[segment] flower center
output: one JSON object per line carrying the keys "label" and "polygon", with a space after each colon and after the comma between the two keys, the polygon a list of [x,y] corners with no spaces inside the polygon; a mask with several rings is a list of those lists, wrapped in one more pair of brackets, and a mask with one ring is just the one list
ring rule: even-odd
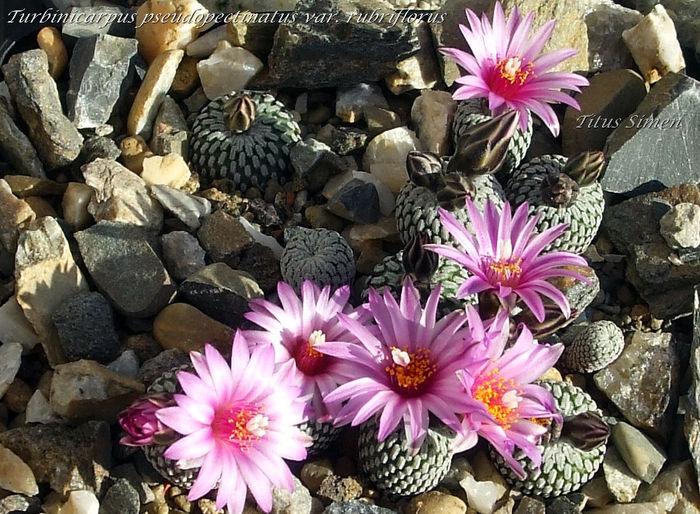
{"label": "flower center", "polygon": [[512,85],[513,84],[523,85],[526,80],[530,75],[534,76],[533,68],[534,68],[532,61],[524,65],[519,56],[510,57],[502,59],[496,64],[496,68],[501,78],[505,81]]}
{"label": "flower center", "polygon": [[212,424],[212,430],[216,439],[220,441],[227,441],[236,444],[240,449],[244,451],[248,450],[253,443],[265,435],[269,422],[268,418],[262,413],[262,407],[259,405],[245,405],[225,408],[217,413]]}
{"label": "flower center", "polygon": [[494,259],[490,257],[483,257],[486,265],[486,274],[492,281],[503,285],[510,286],[515,285],[518,281],[522,272],[521,266],[522,258],[506,258]]}
{"label": "flower center", "polygon": [[312,376],[317,375],[325,371],[329,363],[329,358],[325,355],[314,348],[315,345],[325,342],[325,335],[320,329],[312,332],[307,340],[300,340],[296,345],[294,357],[297,367],[303,374]]}
{"label": "flower center", "polygon": [[431,357],[429,349],[420,348],[414,352],[408,352],[408,346],[402,349],[395,347],[391,347],[391,362],[385,367],[385,371],[389,374],[392,382],[399,391],[404,394],[409,396],[419,394],[422,387],[437,370],[438,367]]}
{"label": "flower center", "polygon": [[507,431],[511,425],[518,417],[517,407],[522,399],[519,395],[523,393],[517,389],[517,384],[511,379],[507,379],[499,376],[499,370],[496,368],[491,371],[480,381],[474,384],[472,388],[472,395],[475,400],[482,402],[497,424]]}

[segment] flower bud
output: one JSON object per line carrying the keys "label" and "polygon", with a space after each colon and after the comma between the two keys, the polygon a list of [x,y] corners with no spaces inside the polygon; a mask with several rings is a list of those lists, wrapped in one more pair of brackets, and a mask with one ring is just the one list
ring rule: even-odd
{"label": "flower bud", "polygon": [[554,207],[567,207],[575,202],[579,191],[579,184],[567,174],[555,172],[547,175],[542,182],[540,189],[540,193],[543,201],[548,205]]}
{"label": "flower bud", "polygon": [[437,253],[426,251],[422,246],[428,242],[427,236],[423,233],[418,232],[412,237],[404,248],[402,259],[403,265],[407,275],[411,277],[414,282],[424,283],[428,283],[437,269],[439,257]]}
{"label": "flower bud", "polygon": [[585,186],[591,184],[598,179],[602,172],[605,165],[605,155],[600,151],[585,151],[573,157],[569,158],[562,172],[572,178],[580,186]]}
{"label": "flower bud", "polygon": [[414,185],[428,188],[434,190],[438,185],[442,183],[442,164],[439,157],[435,154],[430,152],[410,151],[407,156],[406,163],[409,179]]}
{"label": "flower bud", "polygon": [[562,429],[561,438],[565,440],[580,450],[587,451],[598,447],[606,443],[611,431],[609,425],[598,414],[589,411],[569,417],[565,418]]}
{"label": "flower bud", "polygon": [[249,129],[255,118],[256,111],[254,102],[249,95],[242,93],[238,93],[231,98],[224,104],[223,109],[224,118],[227,126],[233,133],[242,133]]}
{"label": "flower bud", "polygon": [[141,398],[119,414],[118,422],[127,435],[120,439],[120,443],[127,446],[142,446],[150,444],[168,444],[176,438],[176,434],[157,419],[156,412],[162,408],[176,405],[171,394],[160,393]]}

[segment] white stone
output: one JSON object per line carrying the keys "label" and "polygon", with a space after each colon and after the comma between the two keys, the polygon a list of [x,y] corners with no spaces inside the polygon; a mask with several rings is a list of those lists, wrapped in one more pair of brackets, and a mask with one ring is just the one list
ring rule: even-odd
{"label": "white stone", "polygon": [[57,510],[58,514],[99,514],[99,502],[95,495],[91,491],[83,490],[79,490],[75,491],[71,491],[66,502]]}
{"label": "white stone", "polygon": [[176,280],[180,281],[185,279],[206,265],[205,260],[205,252],[196,237],[184,231],[174,231],[162,236],[163,258],[168,271]]}
{"label": "white stone", "polygon": [[338,88],[336,95],[335,113],[342,120],[349,123],[354,123],[358,121],[362,115],[365,107],[370,106],[374,106],[388,109],[388,103],[382,92],[380,87],[376,84],[364,83],[359,83],[351,86]]}
{"label": "white stone", "polygon": [[70,182],[67,187],[62,200],[63,219],[70,224],[74,231],[78,231],[86,228],[92,222],[92,217],[88,211],[88,205],[94,193],[94,189],[84,183]]}
{"label": "white stone", "polygon": [[480,514],[491,514],[494,512],[496,503],[500,497],[501,493],[499,486],[493,482],[487,481],[478,481],[471,476],[468,476],[459,481],[466,494],[468,502],[468,506],[475,510]]}
{"label": "white stone", "polygon": [[156,155],[143,159],[143,168],[140,176],[147,184],[152,185],[158,184],[170,186],[174,188],[182,188],[191,177],[191,171],[182,156],[176,153],[171,153],[164,156]]}
{"label": "white stone", "polygon": [[227,41],[221,41],[209,58],[198,63],[197,68],[205,95],[211,100],[244,88],[253,77],[262,70],[264,66],[261,60],[244,48],[234,47]]}
{"label": "white stone", "polygon": [[210,56],[214,51],[219,43],[220,42],[227,39],[227,25],[222,25],[203,34],[187,45],[186,52],[188,56],[199,58],[205,58]]}
{"label": "white stone", "polygon": [[40,342],[38,337],[33,328],[25,316],[14,295],[4,304],[0,308],[0,342],[5,343],[17,343],[21,344],[25,351],[29,351]]}
{"label": "white stone", "polygon": [[30,496],[38,495],[39,490],[35,477],[30,467],[18,456],[10,450],[0,444],[0,489]]}
{"label": "white stone", "polygon": [[18,343],[5,343],[0,346],[0,399],[4,395],[12,382],[13,382],[21,364],[21,358],[23,347]]}
{"label": "white stone", "polygon": [[271,249],[275,257],[280,260],[283,249],[274,237],[266,235],[256,228],[246,219],[242,216],[239,216],[239,221],[245,229],[251,236],[255,242]]}
{"label": "white stone", "polygon": [[685,68],[685,63],[680,45],[678,41],[675,26],[662,4],[656,4],[650,13],[634,27],[623,31],[622,36],[636,63],[648,83],[655,83],[668,73],[677,72]]}
{"label": "white stone", "polygon": [[417,130],[418,136],[426,151],[433,152],[439,155],[445,155],[449,153],[451,133],[452,126],[457,103],[452,98],[451,94],[444,91],[426,90],[414,101],[411,111],[411,118]]}
{"label": "white stone", "polygon": [[700,246],[700,206],[692,203],[687,203],[683,202],[673,206],[660,220],[660,233],[666,241],[669,247],[674,249],[681,248],[694,248]]}
{"label": "white stone", "polygon": [[186,225],[191,229],[195,230],[200,227],[200,220],[211,214],[211,203],[207,199],[192,195],[166,185],[153,185],[150,189],[153,196],[159,201],[163,208],[172,213]]}
{"label": "white stone", "polygon": [[48,400],[40,390],[36,390],[28,402],[25,413],[25,419],[26,423],[41,423],[45,424],[57,422],[61,422],[61,420],[52,409]]}
{"label": "white stone", "polygon": [[373,174],[381,181],[394,193],[398,193],[408,179],[408,175],[406,167],[406,157],[411,150],[423,150],[423,145],[413,132],[406,127],[399,127],[381,133],[371,140],[367,146],[363,159],[363,169]]}

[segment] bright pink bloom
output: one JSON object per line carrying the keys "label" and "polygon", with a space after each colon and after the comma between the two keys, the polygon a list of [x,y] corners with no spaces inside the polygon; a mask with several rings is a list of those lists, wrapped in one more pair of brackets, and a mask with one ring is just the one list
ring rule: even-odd
{"label": "bright pink bloom", "polygon": [[578,52],[574,49],[562,49],[539,55],[552,34],[556,21],[552,20],[543,25],[532,38],[528,38],[535,12],[530,12],[523,19],[516,6],[506,20],[501,3],[497,2],[494,8],[493,20],[491,24],[484,13],[480,19],[472,10],[466,9],[469,26],[460,25],[461,31],[471,50],[471,54],[456,48],[440,48],[441,51],[470,73],[455,80],[462,85],[452,94],[455,100],[474,98],[488,98],[489,108],[496,116],[510,109],[518,111],[521,130],[527,130],[529,111],[538,115],[546,124],[554,135],[559,135],[559,121],[549,104],[561,102],[580,110],[578,103],[560,89],[568,89],[579,92],[579,86],[588,86],[588,80],[577,74],[566,72],[553,72],[547,71]]}
{"label": "bright pink bloom", "polygon": [[167,438],[169,430],[157,419],[156,414],[160,409],[173,405],[172,395],[168,394],[155,394],[140,399],[136,401],[126,409],[119,414],[118,421],[120,425],[127,435],[120,439],[120,443],[127,446],[142,446],[157,443],[156,439],[160,437]]}
{"label": "bright pink bloom", "polygon": [[159,420],[184,436],[169,447],[164,453],[165,457],[176,460],[184,467],[200,467],[197,478],[188,495],[190,501],[196,500],[217,486],[216,509],[227,506],[231,514],[239,514],[243,511],[247,487],[263,511],[270,512],[272,505],[271,486],[292,490],[294,486],[293,476],[283,459],[300,460],[305,458],[310,439],[295,426],[302,421],[304,404],[298,400],[298,387],[294,386],[289,373],[274,369],[274,350],[269,346],[254,347],[249,354],[248,343],[239,330],[234,339],[230,366],[213,346],[206,345],[204,355],[196,352],[189,353],[197,374],[179,371],[178,380],[185,394],[174,394],[177,406],[160,410],[157,414]]}
{"label": "bright pink bloom", "polygon": [[466,450],[476,444],[477,435],[486,438],[519,476],[524,477],[524,470],[512,456],[517,445],[538,467],[541,462],[541,455],[536,445],[547,429],[545,425],[536,421],[540,419],[561,418],[552,395],[544,388],[531,383],[556,363],[563,350],[563,345],[538,344],[525,326],[521,325],[521,332],[515,344],[504,352],[508,337],[508,331],[502,329],[504,319],[496,319],[486,331],[475,311],[468,317],[473,334],[483,334],[484,340],[475,339],[469,351],[469,363],[458,373],[466,395],[467,407],[462,421],[465,435],[456,446],[456,451]]}
{"label": "bright pink bloom", "polygon": [[380,411],[378,438],[382,442],[403,421],[407,440],[414,450],[419,449],[427,433],[430,412],[454,430],[461,430],[457,414],[461,409],[457,406],[462,396],[456,371],[464,366],[466,329],[462,328],[467,318],[462,311],[454,312],[436,321],[436,316],[440,293],[440,287],[433,290],[422,309],[419,294],[409,279],[405,279],[399,305],[390,293],[385,291],[382,297],[371,288],[369,294],[369,307],[376,323],[376,330],[340,313],[338,318],[359,340],[360,344],[324,343],[323,350],[346,360],[353,365],[356,377],[325,397],[329,402],[347,401],[337,416],[336,424],[359,425]]}
{"label": "bright pink bloom", "polygon": [[523,203],[511,218],[511,206],[506,202],[501,213],[490,201],[486,204],[483,216],[468,198],[467,207],[476,238],[446,210],[439,209],[442,224],[460,244],[463,250],[451,246],[432,244],[424,247],[457,262],[474,274],[460,286],[457,293],[460,298],[487,290],[494,290],[509,311],[513,308],[519,296],[540,322],[544,320],[545,310],[540,295],[546,296],[556,303],[566,317],[570,317],[570,307],[564,294],[546,280],[553,277],[566,276],[589,283],[586,277],[563,266],[588,266],[584,258],[568,252],[558,251],[541,255],[542,251],[566,230],[567,223],[550,228],[539,234],[534,232],[540,213],[528,220],[528,203]]}
{"label": "bright pink bloom", "polygon": [[271,344],[275,350],[276,360],[284,366],[290,366],[296,370],[296,379],[301,388],[300,398],[311,406],[310,417],[320,422],[331,421],[338,413],[342,402],[324,402],[322,398],[353,377],[353,364],[325,354],[318,344],[326,342],[353,342],[357,339],[338,321],[337,314],[342,313],[363,322],[371,317],[366,309],[355,309],[349,304],[350,288],[344,285],[331,295],[330,285],[321,289],[311,281],[305,281],[301,288],[301,299],[297,296],[292,287],[280,281],[277,288],[281,307],[263,299],[254,299],[249,303],[251,311],[244,316],[265,330],[247,330],[244,335],[251,344]]}

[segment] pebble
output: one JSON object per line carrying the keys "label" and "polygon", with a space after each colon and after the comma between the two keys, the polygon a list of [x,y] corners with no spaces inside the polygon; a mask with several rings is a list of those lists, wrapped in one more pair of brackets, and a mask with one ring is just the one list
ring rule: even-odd
{"label": "pebble", "polygon": [[143,169],[143,160],[146,158],[154,155],[145,140],[140,136],[130,136],[125,138],[120,142],[121,158],[124,166],[136,174],[140,175]]}
{"label": "pebble", "polygon": [[396,96],[409,91],[429,89],[435,86],[440,75],[437,61],[435,57],[430,29],[427,24],[422,24],[416,28],[420,50],[409,57],[397,62],[395,71],[384,77],[388,90]]}
{"label": "pebble", "polygon": [[0,178],[0,242],[8,251],[13,253],[16,251],[20,228],[29,222],[35,219],[35,214],[27,202],[18,198],[13,194],[10,185],[4,180]]}
{"label": "pebble", "polygon": [[439,155],[445,155],[449,153],[451,138],[451,129],[457,104],[452,98],[450,94],[444,91],[425,90],[414,102],[411,111],[411,117],[421,142],[426,151],[433,152]]}
{"label": "pebble", "polygon": [[128,349],[124,351],[114,360],[107,365],[107,368],[116,373],[131,378],[137,378],[140,366],[140,362],[138,357],[133,350]]}
{"label": "pebble", "polygon": [[323,514],[396,514],[396,512],[390,509],[382,507],[360,500],[352,500],[345,502],[332,502],[323,512]]}
{"label": "pebble", "polygon": [[176,288],[161,261],[152,248],[146,238],[146,234],[140,227],[114,222],[100,222],[90,228],[74,234],[86,267],[99,289],[110,301],[117,310],[128,316],[143,318],[152,316],[161,310],[174,297]]}
{"label": "pebble", "polygon": [[540,499],[524,496],[521,500],[517,508],[513,514],[546,514],[546,509],[545,504]]}
{"label": "pebble", "polygon": [[352,222],[361,223],[374,223],[378,221],[380,216],[379,199],[378,193],[374,184],[353,178],[343,184],[343,185],[329,201],[326,208],[331,212],[339,216]]}
{"label": "pebble", "polygon": [[0,488],[5,490],[30,496],[38,495],[39,491],[37,483],[33,473],[31,469],[23,460],[10,450],[0,444]]}
{"label": "pebble", "polygon": [[107,491],[100,505],[99,514],[139,514],[141,505],[138,490],[133,487],[127,479],[118,479]]}
{"label": "pebble", "polygon": [[330,460],[326,459],[316,460],[306,462],[302,467],[300,473],[300,478],[305,487],[309,489],[311,493],[316,493],[319,489],[325,478],[329,476],[333,476],[333,468]]}
{"label": "pebble", "polygon": [[503,491],[496,483],[489,481],[477,481],[473,476],[467,476],[459,482],[466,494],[468,505],[480,514],[491,514],[494,512],[496,503],[502,495]]}
{"label": "pebble", "polygon": [[[243,216],[239,216],[238,219],[243,227],[253,239],[254,243],[269,249],[278,261],[281,256],[283,249],[274,237],[262,233],[259,229],[255,227]],[[249,251],[251,247],[247,249]]]}
{"label": "pebble", "polygon": [[83,166],[82,171],[87,185],[93,188],[95,192],[88,205],[88,211],[97,221],[122,222],[138,226],[159,230],[162,226],[163,214],[162,209],[158,203],[149,196],[145,181],[115,161],[104,159],[97,159],[91,163]]}
{"label": "pebble", "polygon": [[206,315],[196,308],[188,304],[182,303],[174,303],[163,309],[153,321],[153,336],[164,349],[178,349],[184,352],[195,350],[201,350],[205,343],[210,343],[222,351],[230,351],[234,330]]}
{"label": "pebble", "polygon": [[694,248],[700,246],[700,206],[695,204],[686,202],[677,204],[661,217],[660,222],[660,232],[666,241],[670,248]]}
{"label": "pebble", "polygon": [[163,208],[173,214],[191,230],[197,230],[201,224],[201,219],[207,218],[211,213],[211,203],[206,199],[197,196],[191,195],[173,187],[166,185],[154,185],[150,187],[151,193],[159,202]]}
{"label": "pebble", "polygon": [[87,282],[74,260],[67,240],[56,219],[50,216],[33,221],[20,236],[15,261],[15,296],[25,315],[39,337],[50,364],[54,365],[65,361],[58,333],[51,318],[54,311],[67,299],[77,294],[88,290]]}
{"label": "pebble", "polygon": [[153,502],[155,499],[155,495],[142,476],[138,472],[133,464],[130,462],[113,467],[110,471],[110,476],[113,478],[126,480],[135,491],[137,491],[140,503],[144,505]]}
{"label": "pebble", "polygon": [[56,327],[61,341],[64,354],[69,361],[75,361],[81,359],[89,359],[104,363],[111,361],[117,356],[120,346],[120,342],[115,329],[113,313],[110,304],[104,296],[97,292],[90,292],[76,295],[65,300],[52,314],[52,319]]}
{"label": "pebble", "polygon": [[69,164],[77,158],[83,142],[83,138],[76,128],[61,110],[61,102],[56,84],[48,71],[47,55],[43,50],[37,49],[13,55],[3,67],[4,77],[19,114],[28,127],[29,136],[47,170],[53,170]]}
{"label": "pebble", "polygon": [[[184,55],[184,51],[177,49],[163,51],[155,58],[149,67],[146,75],[133,101],[127,120],[127,133],[132,136],[140,135],[146,139],[150,138],[153,123],[163,100],[173,82],[178,66]],[[154,24],[147,25],[168,27],[176,24]]]}
{"label": "pebble", "polygon": [[246,49],[233,46],[226,40],[220,42],[209,58],[201,61],[197,65],[197,69],[204,92],[208,99],[213,100],[219,97],[245,88],[252,78],[260,72],[264,66],[263,62]]}
{"label": "pebble", "polygon": [[357,123],[362,119],[365,108],[374,107],[388,109],[389,105],[378,84],[374,83],[358,83],[348,86],[342,86],[337,89],[335,105],[335,114],[343,121],[349,123]]}
{"label": "pebble", "polygon": [[49,402],[45,395],[40,390],[36,390],[29,400],[25,413],[25,419],[26,423],[40,423],[44,424],[49,423],[56,423],[61,421],[51,407]]}
{"label": "pebble", "polygon": [[327,182],[329,177],[338,173],[344,168],[344,164],[340,157],[334,153],[328,145],[314,138],[309,137],[300,141],[293,146],[290,151],[290,163],[295,172],[301,175],[306,183],[309,190],[316,191],[322,188]]}
{"label": "pebble", "polygon": [[581,493],[585,495],[587,499],[587,505],[591,507],[602,507],[612,502],[614,498],[612,494],[608,488],[606,478],[603,476],[599,476],[594,478],[582,487]]}
{"label": "pebble", "polygon": [[272,493],[272,505],[271,514],[310,514],[312,501],[310,493],[299,480],[298,478],[294,477],[294,488],[292,492],[285,489],[273,488]]}
{"label": "pebble", "polygon": [[603,464],[603,471],[608,490],[619,503],[631,503],[635,498],[642,481],[637,476],[633,474],[625,463],[617,450],[614,446],[610,446],[607,450]]}
{"label": "pebble", "polygon": [[29,400],[34,389],[28,385],[25,381],[18,377],[16,377],[12,382],[6,392],[4,398],[4,402],[10,411],[20,414],[25,412]]}
{"label": "pebble", "polygon": [[376,107],[378,106],[369,105],[364,107],[362,112],[369,132],[372,137],[377,135],[382,132],[403,126],[403,124],[398,114],[386,108]]}
{"label": "pebble", "polygon": [[0,98],[0,132],[4,136],[0,142],[0,147],[8,161],[18,173],[24,174],[35,177],[46,177],[44,167],[31,141],[16,124],[9,107],[6,103],[4,98]]}
{"label": "pebble", "polygon": [[612,439],[622,458],[632,472],[646,483],[652,483],[659,473],[666,460],[666,456],[661,448],[639,430],[624,422],[619,422],[612,427]]}
{"label": "pebble", "polygon": [[408,179],[408,175],[406,167],[406,157],[411,150],[422,150],[422,144],[413,132],[406,127],[399,127],[384,132],[372,139],[367,146],[363,159],[363,170],[372,173],[394,193],[398,193]]}
{"label": "pebble", "polygon": [[188,154],[188,127],[183,113],[179,106],[170,96],[166,96],[161,104],[153,125],[153,133],[150,142],[150,148],[157,154],[162,155],[166,155],[170,153],[177,153],[187,160]]}
{"label": "pebble", "polygon": [[635,26],[623,32],[622,37],[647,82],[652,83],[658,82],[662,77],[670,72],[679,72],[686,67],[681,48],[678,41],[674,24],[663,5],[657,4],[647,16]]}
{"label": "pebble", "polygon": [[467,510],[467,506],[462,500],[455,496],[437,491],[429,491],[411,499],[405,510],[406,514],[465,514]]}
{"label": "pebble", "polygon": [[204,58],[208,57],[213,53],[220,42],[227,39],[228,25],[221,25],[204,33],[187,45],[186,50],[186,55],[195,58]]}
{"label": "pebble", "polygon": [[[202,22],[209,12],[202,4],[195,0],[148,0],[139,6],[136,18],[136,38],[139,42],[139,53],[151,65],[165,52],[177,49],[183,49],[198,36],[204,27]],[[155,20],[159,14],[161,22]]]}
{"label": "pebble", "polygon": [[[248,11],[243,11],[237,21],[233,19],[226,25],[227,33],[227,39],[232,45],[242,47],[248,50],[264,61],[268,56],[273,45],[275,33],[278,26],[276,23],[263,23],[250,18],[250,11],[256,11],[293,10],[297,1],[281,2],[276,2],[279,4],[289,4],[289,6],[280,5],[272,6],[268,8],[264,7],[265,2],[256,0],[252,5],[245,7],[245,0],[239,3],[243,9],[251,9]],[[247,14],[250,20],[246,19]]]}
{"label": "pebble", "polygon": [[262,297],[264,293],[253,278],[247,273],[232,269],[224,263],[214,263],[199,270],[190,276],[180,285],[179,292],[186,301],[218,321],[232,327],[238,326],[243,320],[243,314],[248,311],[248,304],[251,299]]}
{"label": "pebble", "polygon": [[[197,69],[198,59],[185,55],[180,64],[176,73],[170,92],[173,96],[179,100],[184,100],[195,92],[200,85],[200,81]],[[202,96],[206,99],[201,88]]]}
{"label": "pebble", "polygon": [[57,514],[100,514],[100,504],[94,493],[90,491],[75,490],[70,492],[67,500],[58,510]]}
{"label": "pebble", "polygon": [[318,497],[327,502],[342,502],[360,498],[363,492],[363,486],[353,477],[346,477],[344,478],[331,474],[323,479],[316,493]]}
{"label": "pebble", "polygon": [[15,297],[11,296],[0,308],[0,341],[7,344],[12,343],[17,343],[21,345],[24,351],[29,351],[40,342],[32,326],[25,316]]}
{"label": "pebble", "polygon": [[637,501],[660,503],[665,507],[666,512],[681,512],[689,514],[698,514],[700,510],[700,495],[696,486],[697,480],[691,462],[687,460],[672,465],[662,472],[651,485],[644,485],[637,496]]}
{"label": "pebble", "polygon": [[62,208],[63,218],[71,227],[74,231],[78,231],[87,227],[93,220],[92,216],[88,211],[88,206],[94,193],[94,189],[86,184],[77,182],[69,182],[62,200]]}
{"label": "pebble", "polygon": [[54,79],[58,79],[68,64],[68,53],[60,32],[56,27],[46,26],[41,29],[37,34],[37,44],[47,55],[49,69],[49,73]]}
{"label": "pebble", "polygon": [[149,386],[159,377],[165,372],[181,366],[192,365],[187,353],[176,348],[168,349],[162,351],[152,358],[144,362],[140,368],[138,378],[145,386]]}
{"label": "pebble", "polygon": [[10,187],[13,194],[20,198],[32,196],[43,196],[62,195],[66,188],[65,184],[59,184],[58,182],[44,178],[33,177],[21,175],[13,175],[7,174],[4,179]]}
{"label": "pebble", "polygon": [[19,513],[38,514],[42,509],[41,500],[37,497],[27,497],[22,495],[12,494],[0,499],[0,512]]}
{"label": "pebble", "polygon": [[185,279],[197,271],[205,266],[205,252],[200,245],[198,240],[189,233],[182,231],[174,231],[162,236],[163,257],[167,268],[169,272],[176,280],[180,281]]}
{"label": "pebble", "polygon": [[253,238],[246,229],[238,218],[230,215],[222,210],[218,210],[206,218],[197,233],[198,239],[212,261],[217,262],[224,262],[229,259],[238,255],[253,243]]}
{"label": "pebble", "polygon": [[170,153],[164,156],[157,155],[145,157],[142,162],[142,171],[140,175],[146,184],[153,185],[165,185],[174,188],[181,188],[186,185],[190,178],[191,172],[187,164],[181,155],[177,153]]}
{"label": "pebble", "polygon": [[306,208],[304,212],[304,216],[312,228],[325,228],[339,232],[343,231],[344,222],[341,218],[331,213],[322,205],[314,205]]}

